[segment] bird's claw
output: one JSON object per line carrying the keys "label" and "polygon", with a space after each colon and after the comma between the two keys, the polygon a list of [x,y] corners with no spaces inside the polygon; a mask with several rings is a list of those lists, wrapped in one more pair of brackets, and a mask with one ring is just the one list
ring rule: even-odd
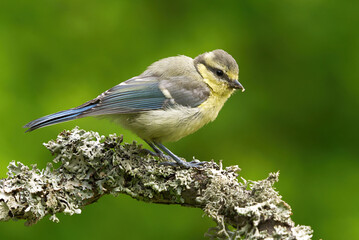
{"label": "bird's claw", "polygon": [[[187,162],[183,160],[179,157],[174,154],[164,146],[163,145],[158,143],[156,144],[146,141],[153,149],[155,151],[153,152],[147,149],[143,149],[144,152],[153,156],[155,156],[163,159],[167,162],[164,162],[160,163],[160,165],[176,167],[187,168],[185,169],[192,168],[200,168],[206,162],[201,162],[198,160],[194,160],[190,162]],[[169,154],[170,155],[165,155],[161,150]],[[175,162],[172,161],[174,160]]]}

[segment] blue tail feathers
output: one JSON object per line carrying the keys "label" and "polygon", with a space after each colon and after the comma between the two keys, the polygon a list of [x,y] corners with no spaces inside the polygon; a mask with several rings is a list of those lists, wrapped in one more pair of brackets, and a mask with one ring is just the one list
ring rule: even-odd
{"label": "blue tail feathers", "polygon": [[29,128],[25,131],[28,132],[47,126],[55,124],[72,120],[78,118],[81,114],[90,109],[94,107],[97,104],[91,104],[86,106],[67,110],[62,111],[42,117],[38,119],[32,121],[28,123],[23,127],[25,128]]}

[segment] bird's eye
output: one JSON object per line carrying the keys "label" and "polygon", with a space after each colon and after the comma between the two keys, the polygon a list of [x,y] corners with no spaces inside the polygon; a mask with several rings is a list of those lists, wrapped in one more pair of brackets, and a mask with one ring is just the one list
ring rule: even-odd
{"label": "bird's eye", "polygon": [[221,70],[216,70],[216,75],[219,76],[223,76],[224,72]]}

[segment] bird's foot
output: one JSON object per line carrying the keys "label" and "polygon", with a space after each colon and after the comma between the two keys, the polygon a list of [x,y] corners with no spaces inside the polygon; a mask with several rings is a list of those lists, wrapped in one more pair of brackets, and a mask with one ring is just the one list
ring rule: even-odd
{"label": "bird's foot", "polygon": [[[179,167],[188,169],[193,167],[196,168],[200,168],[206,162],[201,162],[197,160],[194,160],[190,162],[187,162],[183,160],[179,157],[173,153],[162,144],[160,143],[156,143],[148,141],[145,141],[149,144],[148,145],[152,147],[155,152],[151,152],[150,150],[146,150],[147,152],[153,156],[156,156],[166,160],[167,162],[160,163],[160,165]],[[171,160],[173,160],[176,162],[171,162]],[[169,154],[167,155],[163,154],[165,153]]]}

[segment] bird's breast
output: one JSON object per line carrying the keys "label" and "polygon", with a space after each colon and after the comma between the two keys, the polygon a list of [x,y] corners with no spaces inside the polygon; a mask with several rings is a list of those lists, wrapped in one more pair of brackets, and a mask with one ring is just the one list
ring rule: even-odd
{"label": "bird's breast", "polygon": [[209,114],[209,111],[204,111],[200,108],[195,108],[180,106],[175,107],[163,110],[156,110],[134,114],[116,115],[115,118],[124,127],[132,131],[143,139],[158,142],[174,142],[196,131],[209,122],[213,120],[213,115],[217,115],[219,113]]}
{"label": "bird's breast", "polygon": [[195,108],[178,105],[170,108],[155,110],[132,114],[120,114],[113,117],[124,127],[132,131],[143,139],[156,142],[173,142],[193,133],[208,123],[216,119],[217,116],[224,103],[229,98],[213,94],[203,103]]}
{"label": "bird's breast", "polygon": [[208,121],[214,121],[218,115],[219,112],[222,108],[224,104],[231,95],[233,91],[229,91],[224,93],[225,94],[217,94],[216,92],[212,91],[208,99],[199,106],[200,111],[204,118],[208,119]]}

